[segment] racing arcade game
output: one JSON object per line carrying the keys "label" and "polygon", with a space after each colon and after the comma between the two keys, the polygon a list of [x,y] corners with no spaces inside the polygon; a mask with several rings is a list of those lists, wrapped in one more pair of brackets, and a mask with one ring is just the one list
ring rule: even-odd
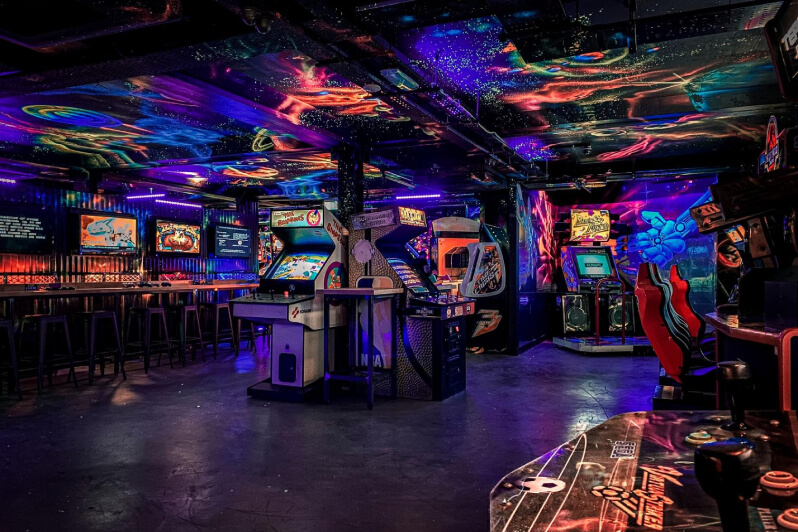
{"label": "racing arcade game", "polygon": [[[343,228],[335,216],[327,208],[294,210],[272,210],[271,215],[271,230],[284,244],[283,250],[261,278],[259,287],[255,293],[231,301],[233,317],[273,326],[269,348],[272,378],[248,387],[248,395],[259,398],[301,400],[315,382],[323,376],[323,298],[315,292],[322,288],[338,288],[342,286],[344,248],[343,241]],[[332,307],[330,314],[330,326],[334,328],[345,325],[344,307]]]}
{"label": "racing arcade game", "polygon": [[429,400],[442,400],[463,391],[466,387],[465,362],[465,317],[474,312],[473,300],[441,294],[425,270],[426,262],[408,243],[428,229],[424,211],[401,206],[383,213],[367,213],[385,221],[378,227],[373,225],[368,229],[351,231],[350,238],[352,249],[373,245],[370,259],[361,263],[353,260],[350,266],[350,283],[356,283],[360,277],[372,275],[390,277],[396,288],[404,288],[406,292],[401,299],[399,311],[401,316],[396,333],[397,355],[394,365],[395,378],[378,381],[375,389],[377,394]]}

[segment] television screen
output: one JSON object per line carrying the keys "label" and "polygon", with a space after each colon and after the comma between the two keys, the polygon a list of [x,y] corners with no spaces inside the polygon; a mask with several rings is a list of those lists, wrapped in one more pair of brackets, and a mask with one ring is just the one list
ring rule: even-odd
{"label": "television screen", "polygon": [[136,218],[112,214],[91,214],[81,213],[79,216],[80,222],[79,253],[132,253],[136,251],[138,238]]}
{"label": "television screen", "polygon": [[279,280],[315,280],[330,255],[314,253],[294,253],[287,253],[283,258],[272,274],[270,279]]}
{"label": "television screen", "polygon": [[580,253],[575,256],[579,276],[585,278],[604,278],[613,276],[613,269],[608,255],[604,253]]}
{"label": "television screen", "polygon": [[0,252],[17,253],[44,253],[53,252],[55,224],[55,215],[52,210],[31,205],[11,204],[1,204],[0,209]]}
{"label": "television screen", "polygon": [[200,225],[162,220],[156,220],[156,232],[155,249],[156,253],[195,254],[200,254],[201,230]]}
{"label": "television screen", "polygon": [[245,258],[250,257],[252,247],[250,230],[244,227],[216,225],[214,233],[214,252],[217,257],[238,257]]}

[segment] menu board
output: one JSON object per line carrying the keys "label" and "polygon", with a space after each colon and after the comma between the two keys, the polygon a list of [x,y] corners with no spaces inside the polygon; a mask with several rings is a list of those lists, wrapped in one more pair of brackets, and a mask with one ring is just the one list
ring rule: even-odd
{"label": "menu board", "polygon": [[79,248],[80,253],[135,253],[137,245],[137,220],[133,217],[121,216],[114,213],[106,214],[80,214],[80,225]]}
{"label": "menu board", "polygon": [[244,227],[216,225],[214,233],[214,252],[217,257],[245,258],[250,257],[252,248],[250,230]]}
{"label": "menu board", "polygon": [[31,205],[1,204],[0,209],[0,252],[17,253],[44,253],[53,251],[53,240],[55,224],[55,216],[53,211],[49,209],[44,209]]}

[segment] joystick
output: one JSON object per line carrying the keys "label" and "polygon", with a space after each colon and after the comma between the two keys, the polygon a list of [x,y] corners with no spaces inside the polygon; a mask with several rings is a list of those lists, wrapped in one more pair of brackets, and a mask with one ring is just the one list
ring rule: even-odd
{"label": "joystick", "polygon": [[745,438],[731,438],[725,441],[708,443],[695,449],[695,474],[700,485],[707,494],[716,500],[724,532],[750,532],[750,527],[748,512],[748,501],[756,491],[759,483],[760,472],[754,452],[754,445]]}
{"label": "joystick", "polygon": [[274,300],[274,289],[270,289],[269,292],[271,300]]}
{"label": "joystick", "polygon": [[722,428],[733,432],[742,432],[752,428],[745,423],[745,397],[750,387],[752,376],[750,367],[747,363],[740,361],[726,361],[719,363],[717,372],[718,378],[726,392],[727,399],[731,412],[732,419],[730,423],[723,425]]}

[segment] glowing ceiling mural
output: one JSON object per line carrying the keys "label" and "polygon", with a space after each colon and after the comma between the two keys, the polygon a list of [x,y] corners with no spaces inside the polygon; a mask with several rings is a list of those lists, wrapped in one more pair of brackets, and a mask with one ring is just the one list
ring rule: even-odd
{"label": "glowing ceiling mural", "polygon": [[269,151],[287,151],[310,146],[284,129],[284,123],[271,114],[226,96],[222,92],[193,86],[189,81],[169,76],[156,76],[130,79],[10,98],[0,99],[0,157],[59,166],[82,166],[88,168],[128,168],[152,165],[164,160],[183,159],[201,159],[213,156]]}
{"label": "glowing ceiling mural", "polygon": [[[518,153],[533,160],[575,158],[581,161],[607,162],[644,156],[659,156],[675,148],[702,149],[701,144],[732,138],[740,142],[760,142],[762,131],[760,124],[740,117],[755,114],[766,116],[782,103],[762,31],[741,31],[646,45],[633,55],[625,48],[600,51],[536,63],[526,63],[510,41],[503,40],[503,27],[496,17],[484,17],[406,31],[399,40],[400,47],[418,65],[453,90],[479,96],[481,106],[493,111],[496,127]],[[567,149],[574,145],[591,147],[583,154]],[[523,118],[512,118],[512,112],[520,113]]]}

